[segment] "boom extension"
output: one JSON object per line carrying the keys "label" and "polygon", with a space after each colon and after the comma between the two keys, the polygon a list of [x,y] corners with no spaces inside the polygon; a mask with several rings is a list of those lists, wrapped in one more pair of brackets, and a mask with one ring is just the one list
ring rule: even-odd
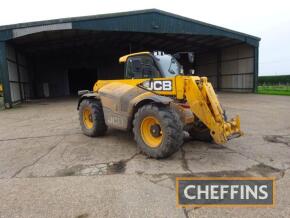
{"label": "boom extension", "polygon": [[216,144],[223,144],[229,139],[241,136],[243,134],[240,129],[240,120],[239,115],[229,121],[226,121],[223,115],[223,111],[211,84],[207,82],[207,77],[185,77],[185,85],[184,94],[192,112],[209,128],[212,137]]}

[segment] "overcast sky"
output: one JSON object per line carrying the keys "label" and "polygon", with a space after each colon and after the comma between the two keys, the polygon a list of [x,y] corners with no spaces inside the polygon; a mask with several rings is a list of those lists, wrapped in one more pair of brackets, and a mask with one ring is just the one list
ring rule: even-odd
{"label": "overcast sky", "polygon": [[124,0],[120,1],[116,0],[85,0],[81,1],[71,0],[51,0],[47,1],[35,0],[4,0],[1,1],[0,25],[4,25],[25,22],[78,16],[82,16],[134,10],[156,8],[205,22],[221,26],[260,37],[262,39],[260,43],[260,66],[259,71],[260,75],[269,75],[290,74],[290,3],[285,0],[266,1],[242,0],[244,1],[224,0],[213,1],[205,0],[147,0],[143,1],[133,0]]}

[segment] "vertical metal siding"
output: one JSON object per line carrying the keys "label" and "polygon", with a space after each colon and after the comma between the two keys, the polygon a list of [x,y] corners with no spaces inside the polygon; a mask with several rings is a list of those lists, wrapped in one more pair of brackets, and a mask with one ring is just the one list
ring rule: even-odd
{"label": "vertical metal siding", "polygon": [[254,77],[253,92],[257,92],[258,80],[259,66],[258,62],[259,64],[259,51],[258,47],[255,47],[254,50]]}
{"label": "vertical metal siding", "polygon": [[217,70],[218,66],[217,57],[217,52],[215,51],[211,51],[201,54],[197,54],[196,59],[196,75],[209,77],[208,78],[208,79],[212,84],[214,88],[217,88],[218,86]]}
{"label": "vertical metal siding", "polygon": [[10,85],[9,82],[8,67],[6,57],[6,43],[4,42],[0,42],[0,70],[1,80],[3,84],[4,94],[4,103],[10,105],[11,105]]}
{"label": "vertical metal siding", "polygon": [[19,102],[30,98],[31,96],[31,82],[29,78],[28,68],[27,61],[25,57],[25,56],[18,52],[17,51],[16,49],[9,45],[8,44],[6,48],[7,50],[7,56],[6,56],[8,68],[9,82],[11,94],[11,99],[12,103]]}
{"label": "vertical metal siding", "polygon": [[228,48],[222,49],[221,66],[221,90],[241,91],[248,92],[252,92],[254,81],[254,66],[255,62],[254,55],[254,48],[248,45],[244,44],[242,45],[236,46]]}

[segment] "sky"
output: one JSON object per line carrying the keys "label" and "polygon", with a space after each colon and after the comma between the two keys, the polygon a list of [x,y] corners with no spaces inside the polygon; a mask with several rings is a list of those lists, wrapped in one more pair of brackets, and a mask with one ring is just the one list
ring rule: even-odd
{"label": "sky", "polygon": [[237,1],[231,0],[220,0],[216,1],[204,0],[147,0],[143,1],[133,0],[124,0],[120,1],[116,0],[85,0],[81,1],[71,0],[51,0],[47,1],[35,0],[27,0],[23,1],[19,0],[0,0],[1,6],[0,21],[0,25],[12,24],[26,22],[79,16],[83,16],[144,9],[155,8],[198,20],[231,29],[253,35],[261,38],[259,53],[259,75],[283,75],[290,74],[290,1],[282,0],[269,1],[249,0]]}

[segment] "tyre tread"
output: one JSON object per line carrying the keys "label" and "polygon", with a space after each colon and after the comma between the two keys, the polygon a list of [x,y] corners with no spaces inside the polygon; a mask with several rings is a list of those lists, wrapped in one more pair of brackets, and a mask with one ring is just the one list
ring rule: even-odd
{"label": "tyre tread", "polygon": [[[179,149],[183,142],[183,126],[181,121],[178,115],[170,107],[151,104],[142,107],[136,112],[134,117],[133,124],[133,128],[134,138],[137,144],[141,151],[150,157],[157,158],[164,158],[169,156],[175,152]],[[161,125],[163,125],[163,131],[165,131],[165,137],[161,144],[158,148],[151,148],[145,144],[141,136],[139,127],[141,122],[142,117],[146,116],[146,114],[150,115],[154,114],[162,121]]]}

